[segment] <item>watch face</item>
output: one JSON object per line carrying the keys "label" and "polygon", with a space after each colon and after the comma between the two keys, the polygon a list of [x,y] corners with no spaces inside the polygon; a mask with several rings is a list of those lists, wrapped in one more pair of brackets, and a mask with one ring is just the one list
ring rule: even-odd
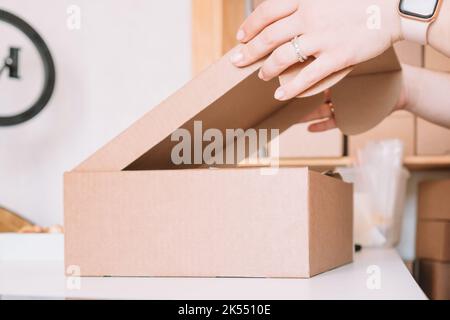
{"label": "watch face", "polygon": [[412,16],[423,19],[429,19],[433,17],[436,11],[438,6],[439,0],[402,0],[400,3],[400,12],[406,15]]}

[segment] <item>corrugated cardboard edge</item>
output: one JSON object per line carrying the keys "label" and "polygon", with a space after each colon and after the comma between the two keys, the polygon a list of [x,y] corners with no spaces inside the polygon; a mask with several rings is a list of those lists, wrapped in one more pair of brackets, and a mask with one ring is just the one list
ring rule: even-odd
{"label": "corrugated cardboard edge", "polygon": [[309,223],[310,241],[309,245],[310,251],[310,274],[313,276],[350,263],[353,261],[354,248],[353,237],[353,185],[344,182],[339,179],[326,176],[317,172],[309,171],[309,204],[310,208],[309,215]]}

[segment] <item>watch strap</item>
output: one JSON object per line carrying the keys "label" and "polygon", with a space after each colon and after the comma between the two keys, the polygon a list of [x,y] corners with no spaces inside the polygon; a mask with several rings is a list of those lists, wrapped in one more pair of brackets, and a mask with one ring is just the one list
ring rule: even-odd
{"label": "watch strap", "polygon": [[411,41],[423,45],[428,45],[428,30],[431,24],[431,22],[416,20],[411,18],[401,17],[402,30],[405,40]]}

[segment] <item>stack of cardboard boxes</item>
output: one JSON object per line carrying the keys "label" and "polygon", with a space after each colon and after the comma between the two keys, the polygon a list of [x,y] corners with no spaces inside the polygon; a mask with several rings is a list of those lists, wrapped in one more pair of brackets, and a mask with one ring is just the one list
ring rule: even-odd
{"label": "stack of cardboard boxes", "polygon": [[418,281],[424,291],[430,299],[443,300],[450,300],[450,203],[447,198],[450,193],[450,180],[437,181],[423,182],[419,188],[419,218],[417,232],[417,246],[418,272]]}

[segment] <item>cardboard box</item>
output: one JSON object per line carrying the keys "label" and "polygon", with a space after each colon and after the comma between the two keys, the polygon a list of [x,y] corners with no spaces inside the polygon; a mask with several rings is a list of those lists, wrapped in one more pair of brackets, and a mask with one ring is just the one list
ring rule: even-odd
{"label": "cardboard box", "polygon": [[447,57],[441,53],[429,46],[428,45],[425,49],[425,66],[426,68],[431,70],[449,72],[450,70],[450,58]]}
{"label": "cardboard box", "polygon": [[[278,79],[268,82],[258,79],[257,74],[262,61],[241,70],[231,65],[229,54],[210,67],[69,173],[65,173],[64,186],[65,241],[65,266],[78,266],[82,276],[131,276],[268,277],[306,278],[351,262],[353,255],[353,187],[337,179],[311,172],[307,168],[245,169],[228,168],[208,169],[212,155],[192,164],[176,165],[171,154],[180,141],[172,141],[172,135],[181,131],[196,140],[198,123],[205,129],[226,135],[228,129],[286,131],[323,102],[323,90],[332,86],[336,103],[344,106],[335,112],[338,125],[345,133],[357,133],[375,126],[390,110],[373,106],[384,106],[397,99],[401,86],[401,69],[393,50],[388,50],[384,55],[348,70],[334,74],[302,94],[302,98],[284,102],[276,101],[272,96],[279,85]],[[246,135],[240,135],[230,143],[220,143],[215,158],[234,150],[234,142],[246,142]],[[247,153],[238,157],[232,154],[232,168],[248,157]],[[200,152],[205,150],[204,141],[200,141]],[[358,102],[366,99],[372,103],[362,105]],[[349,108],[355,108],[359,112],[349,112]]]}
{"label": "cardboard box", "polygon": [[352,187],[344,182],[303,169],[280,169],[279,173],[273,176],[262,177],[259,169],[190,170],[104,173],[68,173],[65,178],[65,184],[70,186],[65,193],[66,227],[66,264],[79,266],[83,276],[140,276],[263,277],[306,278],[351,262],[353,257],[352,220]]}
{"label": "cardboard box", "polygon": [[[275,143],[279,143],[279,149],[277,154],[270,154],[270,157],[274,158],[278,157],[283,158],[325,158],[342,157],[344,153],[343,143],[345,138],[339,130],[332,130],[321,133],[312,133],[308,131],[308,126],[311,124],[296,124],[283,132]],[[268,150],[272,150],[270,146]]]}
{"label": "cardboard box", "polygon": [[418,214],[420,220],[439,220],[450,221],[450,180],[439,180],[437,181],[426,181],[419,184],[418,205]]}
{"label": "cardboard box", "polygon": [[435,262],[427,260],[421,260],[419,264],[419,284],[429,298],[435,300],[450,300],[450,264],[447,263]]}
{"label": "cardboard box", "polygon": [[418,225],[417,234],[416,257],[422,259],[428,259],[443,262],[450,262],[450,220],[448,221],[419,221]]}
{"label": "cardboard box", "polygon": [[405,111],[401,111],[393,114],[387,118],[380,124],[376,127],[363,134],[349,137],[349,154],[353,157],[357,156],[357,152],[365,146],[369,141],[378,141],[394,139],[400,139],[404,144],[404,152],[405,156],[413,156],[415,153],[415,117],[411,114]]}
{"label": "cardboard box", "polygon": [[445,128],[434,124],[422,119],[418,118],[417,123],[417,154],[422,156],[445,155],[450,155],[450,129]]}
{"label": "cardboard box", "polygon": [[408,41],[400,41],[394,45],[396,52],[401,63],[405,63],[406,64],[418,67],[423,67],[424,61],[424,48],[422,45]]}

